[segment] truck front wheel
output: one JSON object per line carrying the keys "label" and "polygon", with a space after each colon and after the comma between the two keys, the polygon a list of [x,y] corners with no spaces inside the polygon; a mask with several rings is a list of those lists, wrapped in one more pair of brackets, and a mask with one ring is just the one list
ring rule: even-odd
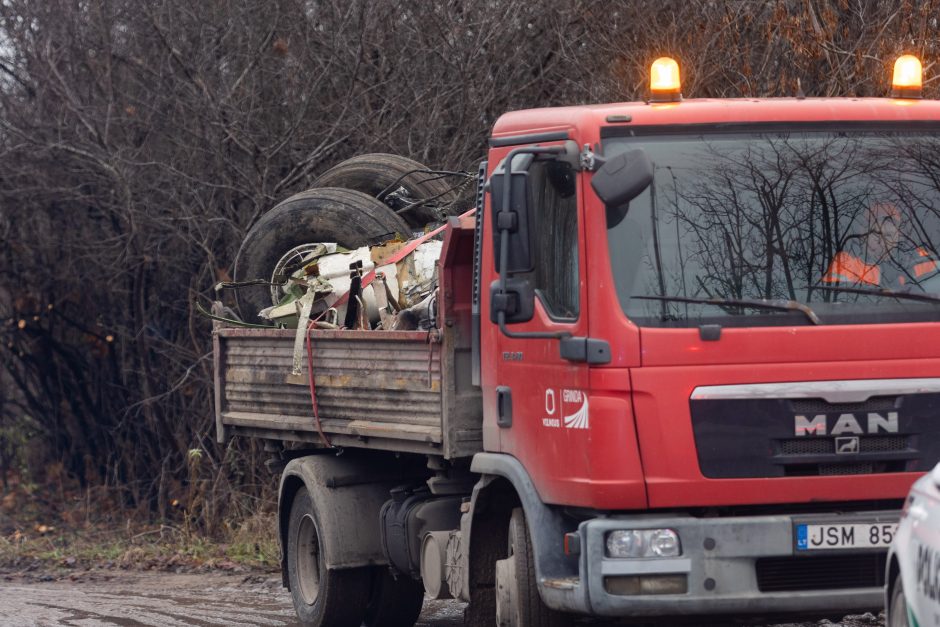
{"label": "truck front wheel", "polygon": [[370,581],[370,571],[365,568],[334,570],[326,568],[323,553],[324,542],[330,539],[322,537],[313,502],[306,488],[299,488],[291,506],[286,550],[288,578],[294,607],[302,624],[317,627],[358,627],[362,622],[369,597]]}
{"label": "truck front wheel", "polygon": [[534,563],[533,548],[524,513],[521,508],[515,508],[510,518],[508,540],[508,558],[496,561],[496,603],[497,625],[501,627],[563,627],[571,624],[570,617],[547,607],[543,602],[539,594]]}

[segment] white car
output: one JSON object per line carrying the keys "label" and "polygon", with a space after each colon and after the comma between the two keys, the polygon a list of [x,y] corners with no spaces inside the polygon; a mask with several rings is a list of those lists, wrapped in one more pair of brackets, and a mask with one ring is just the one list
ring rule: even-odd
{"label": "white car", "polygon": [[940,627],[940,463],[932,471],[916,481],[912,487],[903,508],[896,534],[888,554],[886,577],[886,595],[887,627]]}

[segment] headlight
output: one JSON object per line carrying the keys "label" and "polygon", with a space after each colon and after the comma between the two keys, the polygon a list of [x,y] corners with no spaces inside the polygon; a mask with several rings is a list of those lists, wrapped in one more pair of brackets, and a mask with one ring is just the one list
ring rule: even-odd
{"label": "headlight", "polygon": [[679,537],[676,531],[669,529],[645,529],[643,530],[618,530],[610,532],[606,539],[606,552],[608,557],[619,558],[677,557],[681,555],[681,545]]}
{"label": "headlight", "polygon": [[655,530],[650,534],[649,545],[650,550],[654,556],[661,557],[675,557],[681,555],[681,547],[678,535],[675,531],[668,529]]}

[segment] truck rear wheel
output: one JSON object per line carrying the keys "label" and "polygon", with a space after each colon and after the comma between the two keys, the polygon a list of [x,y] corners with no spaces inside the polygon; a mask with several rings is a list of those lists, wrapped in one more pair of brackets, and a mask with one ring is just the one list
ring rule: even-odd
{"label": "truck rear wheel", "polygon": [[429,168],[417,162],[402,156],[380,153],[374,153],[352,157],[328,170],[314,182],[314,187],[340,187],[359,191],[374,197],[384,194],[381,200],[393,210],[400,210],[416,201],[427,200],[427,204],[419,204],[399,214],[413,227],[420,228],[429,223],[440,221],[443,217],[437,208],[456,201],[453,180],[421,172]]}
{"label": "truck rear wheel", "polygon": [[547,607],[543,602],[539,593],[534,564],[533,548],[524,513],[522,508],[514,508],[509,523],[508,546],[508,558],[496,561],[496,603],[497,625],[501,627],[564,627],[571,624],[570,617]]}
{"label": "truck rear wheel", "polygon": [[[298,193],[281,202],[263,216],[248,232],[236,256],[235,277],[237,281],[260,280],[273,282],[275,271],[290,273],[290,259],[298,256],[305,246],[320,242],[335,242],[346,248],[352,249],[372,243],[385,235],[406,234],[410,232],[408,224],[385,205],[364,193],[348,189],[322,188]],[[237,295],[237,303],[243,319],[249,322],[257,322],[258,311],[276,304],[277,294],[268,284],[242,288]]]}
{"label": "truck rear wheel", "polygon": [[327,569],[322,555],[323,542],[313,502],[306,488],[300,488],[292,502],[286,547],[288,579],[293,603],[296,613],[302,624],[314,627],[358,627],[362,622],[369,597],[370,571],[365,568],[335,570]]}
{"label": "truck rear wheel", "polygon": [[371,597],[366,612],[364,624],[369,627],[412,627],[417,622],[423,606],[424,596],[424,588],[421,582],[406,576],[393,577],[388,568],[382,567],[375,574],[373,581]]}

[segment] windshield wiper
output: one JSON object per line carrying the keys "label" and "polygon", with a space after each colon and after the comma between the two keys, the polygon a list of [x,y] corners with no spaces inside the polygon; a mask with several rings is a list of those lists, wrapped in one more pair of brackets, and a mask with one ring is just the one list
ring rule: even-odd
{"label": "windshield wiper", "polygon": [[871,295],[921,301],[925,302],[940,303],[940,295],[893,290],[888,288],[863,288],[836,286],[827,286],[817,285],[813,289]]}
{"label": "windshield wiper", "polygon": [[657,296],[637,295],[630,298],[640,299],[698,304],[708,304],[718,306],[732,306],[789,311],[798,311],[802,313],[814,324],[818,325],[822,323],[818,316],[808,305],[794,300],[771,299],[742,299],[720,298],[695,298],[676,296]]}

